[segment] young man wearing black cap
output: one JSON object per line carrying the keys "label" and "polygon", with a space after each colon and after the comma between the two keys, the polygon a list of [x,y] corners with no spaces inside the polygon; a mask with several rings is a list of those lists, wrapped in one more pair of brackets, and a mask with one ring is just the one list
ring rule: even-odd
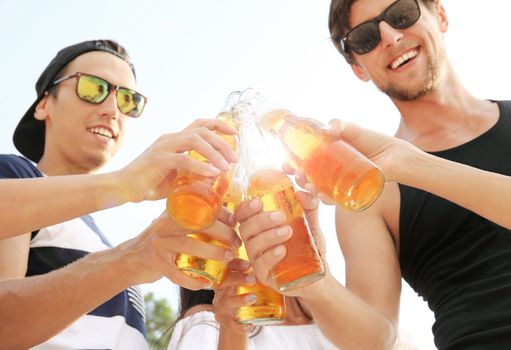
{"label": "young man wearing black cap", "polygon": [[[124,126],[129,119],[139,117],[147,99],[135,91],[135,71],[124,48],[113,41],[98,40],[79,43],[61,50],[44,71],[36,84],[37,99],[20,122],[14,134],[14,144],[26,158],[10,155],[0,155],[0,267],[0,319],[0,344],[8,349],[42,348],[79,349],[139,349],[147,347],[144,337],[144,306],[139,290],[128,286],[155,281],[164,275],[177,283],[192,289],[204,287],[198,282],[180,273],[173,263],[177,251],[219,260],[233,260],[233,251],[202,243],[186,237],[186,231],[176,226],[164,213],[137,237],[113,248],[95,225],[89,213],[125,203],[164,198],[177,168],[185,168],[208,177],[226,169],[236,158],[229,145],[212,131],[235,133],[232,129],[218,120],[198,120],[181,132],[162,136],[138,158],[121,170],[105,174],[92,174],[118,152],[125,133]],[[232,229],[232,218],[223,212],[218,221],[205,231],[211,235],[236,246],[240,243]],[[194,148],[211,160],[211,165],[196,161],[182,153]]]}

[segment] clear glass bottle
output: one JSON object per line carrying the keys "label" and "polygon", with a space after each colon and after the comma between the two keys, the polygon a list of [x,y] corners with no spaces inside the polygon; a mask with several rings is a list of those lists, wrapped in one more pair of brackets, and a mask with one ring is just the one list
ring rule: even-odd
{"label": "clear glass bottle", "polygon": [[[242,201],[243,192],[241,187],[240,180],[232,179],[237,169],[237,165],[231,166],[231,170],[216,177],[205,177],[183,170],[179,171],[173,184],[167,200],[167,209],[171,217],[182,226],[195,231],[190,233],[186,236],[227,249],[231,248],[223,242],[199,231],[210,225],[216,220],[222,205],[233,213],[238,204]],[[183,253],[176,255],[176,266],[182,271],[189,276],[210,284],[211,289],[217,288],[223,281],[227,267],[227,262],[203,258]],[[239,101],[240,92],[233,92],[228,97],[218,118],[224,120],[231,126],[238,129],[238,124],[231,112],[232,106]],[[221,135],[225,140],[230,143],[234,150],[238,150],[238,135]],[[202,161],[208,161],[201,154],[195,151],[190,151],[189,156]]]}
{"label": "clear glass bottle", "polygon": [[[236,171],[236,164],[232,164],[230,170],[215,177],[208,177],[199,175],[184,169],[179,169],[175,179],[172,184],[167,199],[167,210],[170,216],[176,223],[185,228],[196,231],[201,230],[211,225],[216,219],[222,205],[222,201],[225,194]],[[237,101],[239,97],[239,93],[232,93],[227,99],[224,107],[217,117],[219,119],[224,121],[233,128],[238,129],[238,124],[230,111],[233,101]],[[229,143],[236,153],[238,150],[238,135],[234,135],[218,134]],[[210,162],[197,151],[192,150],[188,153],[190,157],[205,162]]]}
{"label": "clear glass bottle", "polygon": [[[211,259],[207,259],[183,253],[179,253],[176,257],[176,266],[186,274],[203,282],[209,283],[211,290],[219,287],[223,281],[227,269],[228,263],[224,261],[219,261]],[[231,182],[229,187],[222,200],[223,206],[233,213],[239,204],[243,199],[244,191],[242,183],[235,178]],[[225,243],[213,238],[206,234],[201,232],[193,232],[186,236],[196,239],[227,249],[229,248]]]}
{"label": "clear glass bottle", "polygon": [[[251,294],[256,296],[256,302],[253,304],[240,307],[236,311],[237,320],[241,323],[248,323],[261,326],[264,325],[278,324],[284,322],[286,317],[286,309],[284,296],[278,292],[264,285],[256,280],[256,283],[252,285],[241,285],[236,287],[235,292],[238,296]],[[244,245],[239,250],[239,258],[249,261]],[[254,274],[253,270],[251,267],[247,272],[247,274]]]}
{"label": "clear glass bottle", "polygon": [[322,278],[325,273],[325,265],[318,251],[316,244],[304,215],[304,210],[296,197],[294,185],[289,177],[279,169],[278,162],[272,157],[278,153],[279,144],[275,144],[271,149],[268,141],[257,124],[250,104],[240,103],[232,107],[237,119],[241,121],[240,138],[241,160],[247,171],[248,181],[247,193],[249,198],[259,197],[263,203],[263,211],[281,210],[286,216],[285,224],[291,226],[293,233],[292,237],[284,244],[287,252],[283,260],[272,269],[271,275],[277,286],[281,292],[306,285]]}
{"label": "clear glass bottle", "polygon": [[256,111],[258,122],[264,130],[276,136],[287,151],[288,162],[294,167],[303,171],[309,181],[313,183],[318,190],[328,195],[338,204],[347,210],[358,211],[366,209],[376,201],[384,188],[385,180],[384,175],[379,167],[346,142],[338,139],[333,139],[325,130],[321,123],[313,119],[299,117],[287,110],[282,108],[253,90],[245,94],[247,102],[251,104]]}

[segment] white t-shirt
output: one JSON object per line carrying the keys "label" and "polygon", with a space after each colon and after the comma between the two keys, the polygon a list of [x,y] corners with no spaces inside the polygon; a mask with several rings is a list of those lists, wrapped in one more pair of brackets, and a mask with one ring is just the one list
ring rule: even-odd
{"label": "white t-shirt", "polygon": [[[263,326],[257,334],[249,338],[249,350],[261,350],[265,349],[272,350],[340,350],[325,338],[315,324],[308,325],[278,326]],[[184,318],[176,323],[168,348],[168,350],[217,350],[219,334],[219,326],[214,317],[213,313],[209,311],[201,311],[191,316]]]}

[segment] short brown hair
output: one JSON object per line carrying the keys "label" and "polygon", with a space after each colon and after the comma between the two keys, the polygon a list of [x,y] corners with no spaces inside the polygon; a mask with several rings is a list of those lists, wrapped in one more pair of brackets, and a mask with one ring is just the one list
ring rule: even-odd
{"label": "short brown hair", "polygon": [[[351,29],[349,22],[349,18],[351,7],[356,0],[332,0],[331,2],[328,22],[331,39],[334,45],[348,63],[353,64],[355,61],[351,54],[344,51],[340,45],[340,41],[344,34]],[[429,7],[440,0],[421,0],[425,5]]]}

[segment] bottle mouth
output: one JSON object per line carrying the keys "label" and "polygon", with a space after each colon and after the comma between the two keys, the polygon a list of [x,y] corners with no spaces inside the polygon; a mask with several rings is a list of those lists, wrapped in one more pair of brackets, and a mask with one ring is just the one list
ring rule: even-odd
{"label": "bottle mouth", "polygon": [[385,182],[385,178],[383,173],[379,168],[375,168],[368,171],[355,182],[349,189],[346,195],[346,199],[340,203],[345,208],[352,211],[362,211],[370,207],[380,196],[383,190]]}

